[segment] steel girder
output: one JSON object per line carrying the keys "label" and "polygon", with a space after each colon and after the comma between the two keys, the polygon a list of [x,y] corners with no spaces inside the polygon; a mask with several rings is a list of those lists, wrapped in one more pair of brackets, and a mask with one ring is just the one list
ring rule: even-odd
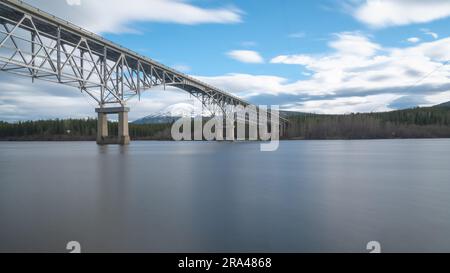
{"label": "steel girder", "polygon": [[90,96],[101,106],[112,104],[126,105],[127,101],[145,91],[158,86],[163,87],[171,86],[179,88],[189,93],[196,98],[214,115],[221,114],[228,116],[232,114],[237,106],[249,106],[249,103],[219,89],[202,82],[113,43],[97,35],[82,29],[72,24],[16,0],[0,0],[0,70],[36,79],[45,80],[76,87]]}

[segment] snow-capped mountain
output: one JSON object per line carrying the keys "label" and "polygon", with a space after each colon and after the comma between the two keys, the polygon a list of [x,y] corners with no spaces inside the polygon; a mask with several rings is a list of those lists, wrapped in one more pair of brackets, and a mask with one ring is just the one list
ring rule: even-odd
{"label": "snow-capped mountain", "polygon": [[195,105],[188,103],[178,103],[169,106],[155,113],[145,117],[137,120],[132,123],[135,124],[155,124],[170,123],[182,117],[191,117],[193,118],[201,116],[202,111],[200,106]]}

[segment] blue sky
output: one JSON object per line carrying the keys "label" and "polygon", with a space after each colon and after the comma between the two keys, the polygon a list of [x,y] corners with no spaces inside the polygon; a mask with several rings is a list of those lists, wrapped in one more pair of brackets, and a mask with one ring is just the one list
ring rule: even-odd
{"label": "blue sky", "polygon": [[[366,28],[343,12],[342,7],[337,1],[217,1],[191,1],[203,7],[233,7],[239,9],[242,23],[186,25],[149,22],[141,23],[130,23],[130,26],[141,33],[137,35],[132,33],[106,34],[108,38],[171,66],[186,66],[190,68],[188,72],[192,74],[206,76],[214,76],[232,73],[266,74],[284,77],[294,80],[302,78],[301,68],[281,65],[271,65],[268,61],[272,57],[282,54],[296,54],[300,52],[314,54],[319,54],[327,50],[327,42],[333,33]],[[266,62],[262,64],[247,63],[239,62],[228,57],[227,53],[233,50],[250,50],[259,52]]]}
{"label": "blue sky", "polygon": [[[450,1],[444,0],[423,1],[417,0],[302,0],[273,1],[269,0],[226,1],[210,0],[130,0],[126,1],[112,0],[28,0],[31,4],[100,34],[115,42],[233,93],[257,104],[279,104],[282,109],[321,113],[338,113],[386,111],[416,106],[427,106],[450,100],[450,66],[446,63],[450,58]],[[68,115],[65,109],[70,106],[75,110],[70,115],[82,116],[93,115],[92,108],[83,97],[42,91],[51,88],[62,88],[37,83],[32,91],[18,88],[22,95],[38,96],[49,106],[54,101],[64,101],[64,109],[41,110],[31,113],[33,99],[14,101],[14,91],[0,95],[0,118],[7,120],[49,118]],[[190,103],[189,99],[180,92],[165,93],[156,91],[145,96],[141,102],[132,102],[135,111],[131,116],[137,118],[176,103]],[[1,76],[20,85],[15,78]]]}

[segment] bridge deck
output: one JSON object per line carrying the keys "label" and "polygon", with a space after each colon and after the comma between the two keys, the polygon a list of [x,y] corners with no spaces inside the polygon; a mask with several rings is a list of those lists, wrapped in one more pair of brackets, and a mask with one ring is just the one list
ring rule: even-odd
{"label": "bridge deck", "polygon": [[[34,31],[34,27],[38,34],[49,39],[54,40],[60,39],[62,43],[73,46],[79,44],[81,39],[86,39],[86,46],[78,46],[87,51],[91,51],[93,55],[102,57],[113,63],[119,62],[122,56],[127,67],[132,70],[142,69],[142,71],[136,71],[136,74],[144,73],[152,76],[159,79],[160,83],[170,85],[174,85],[183,89],[184,85],[187,92],[203,93],[208,96],[216,98],[220,97],[222,103],[234,105],[250,105],[250,103],[222,90],[198,80],[155,61],[149,58],[114,43],[98,35],[83,29],[69,22],[47,13],[18,0],[0,0],[0,24],[9,24],[13,25],[21,21],[25,14],[32,15],[33,21],[25,19],[19,27],[27,29],[29,31]],[[145,83],[140,88],[145,89]],[[141,90],[132,90],[136,92]]]}

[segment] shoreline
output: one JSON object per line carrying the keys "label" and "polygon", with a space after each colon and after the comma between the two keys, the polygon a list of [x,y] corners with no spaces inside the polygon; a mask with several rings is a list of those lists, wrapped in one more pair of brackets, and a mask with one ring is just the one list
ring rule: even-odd
{"label": "shoreline", "polygon": [[[280,141],[338,141],[377,140],[422,140],[433,139],[433,140],[444,139],[442,140],[450,139],[450,137],[412,137],[408,138],[281,138]],[[0,139],[0,142],[96,142],[96,139]],[[175,141],[171,139],[131,139],[131,141],[152,142],[212,142],[216,141],[207,141],[205,140],[201,141],[197,140],[193,140]],[[229,142],[266,142],[261,140],[236,140],[234,141],[226,141]],[[227,140],[221,141],[223,142]]]}

